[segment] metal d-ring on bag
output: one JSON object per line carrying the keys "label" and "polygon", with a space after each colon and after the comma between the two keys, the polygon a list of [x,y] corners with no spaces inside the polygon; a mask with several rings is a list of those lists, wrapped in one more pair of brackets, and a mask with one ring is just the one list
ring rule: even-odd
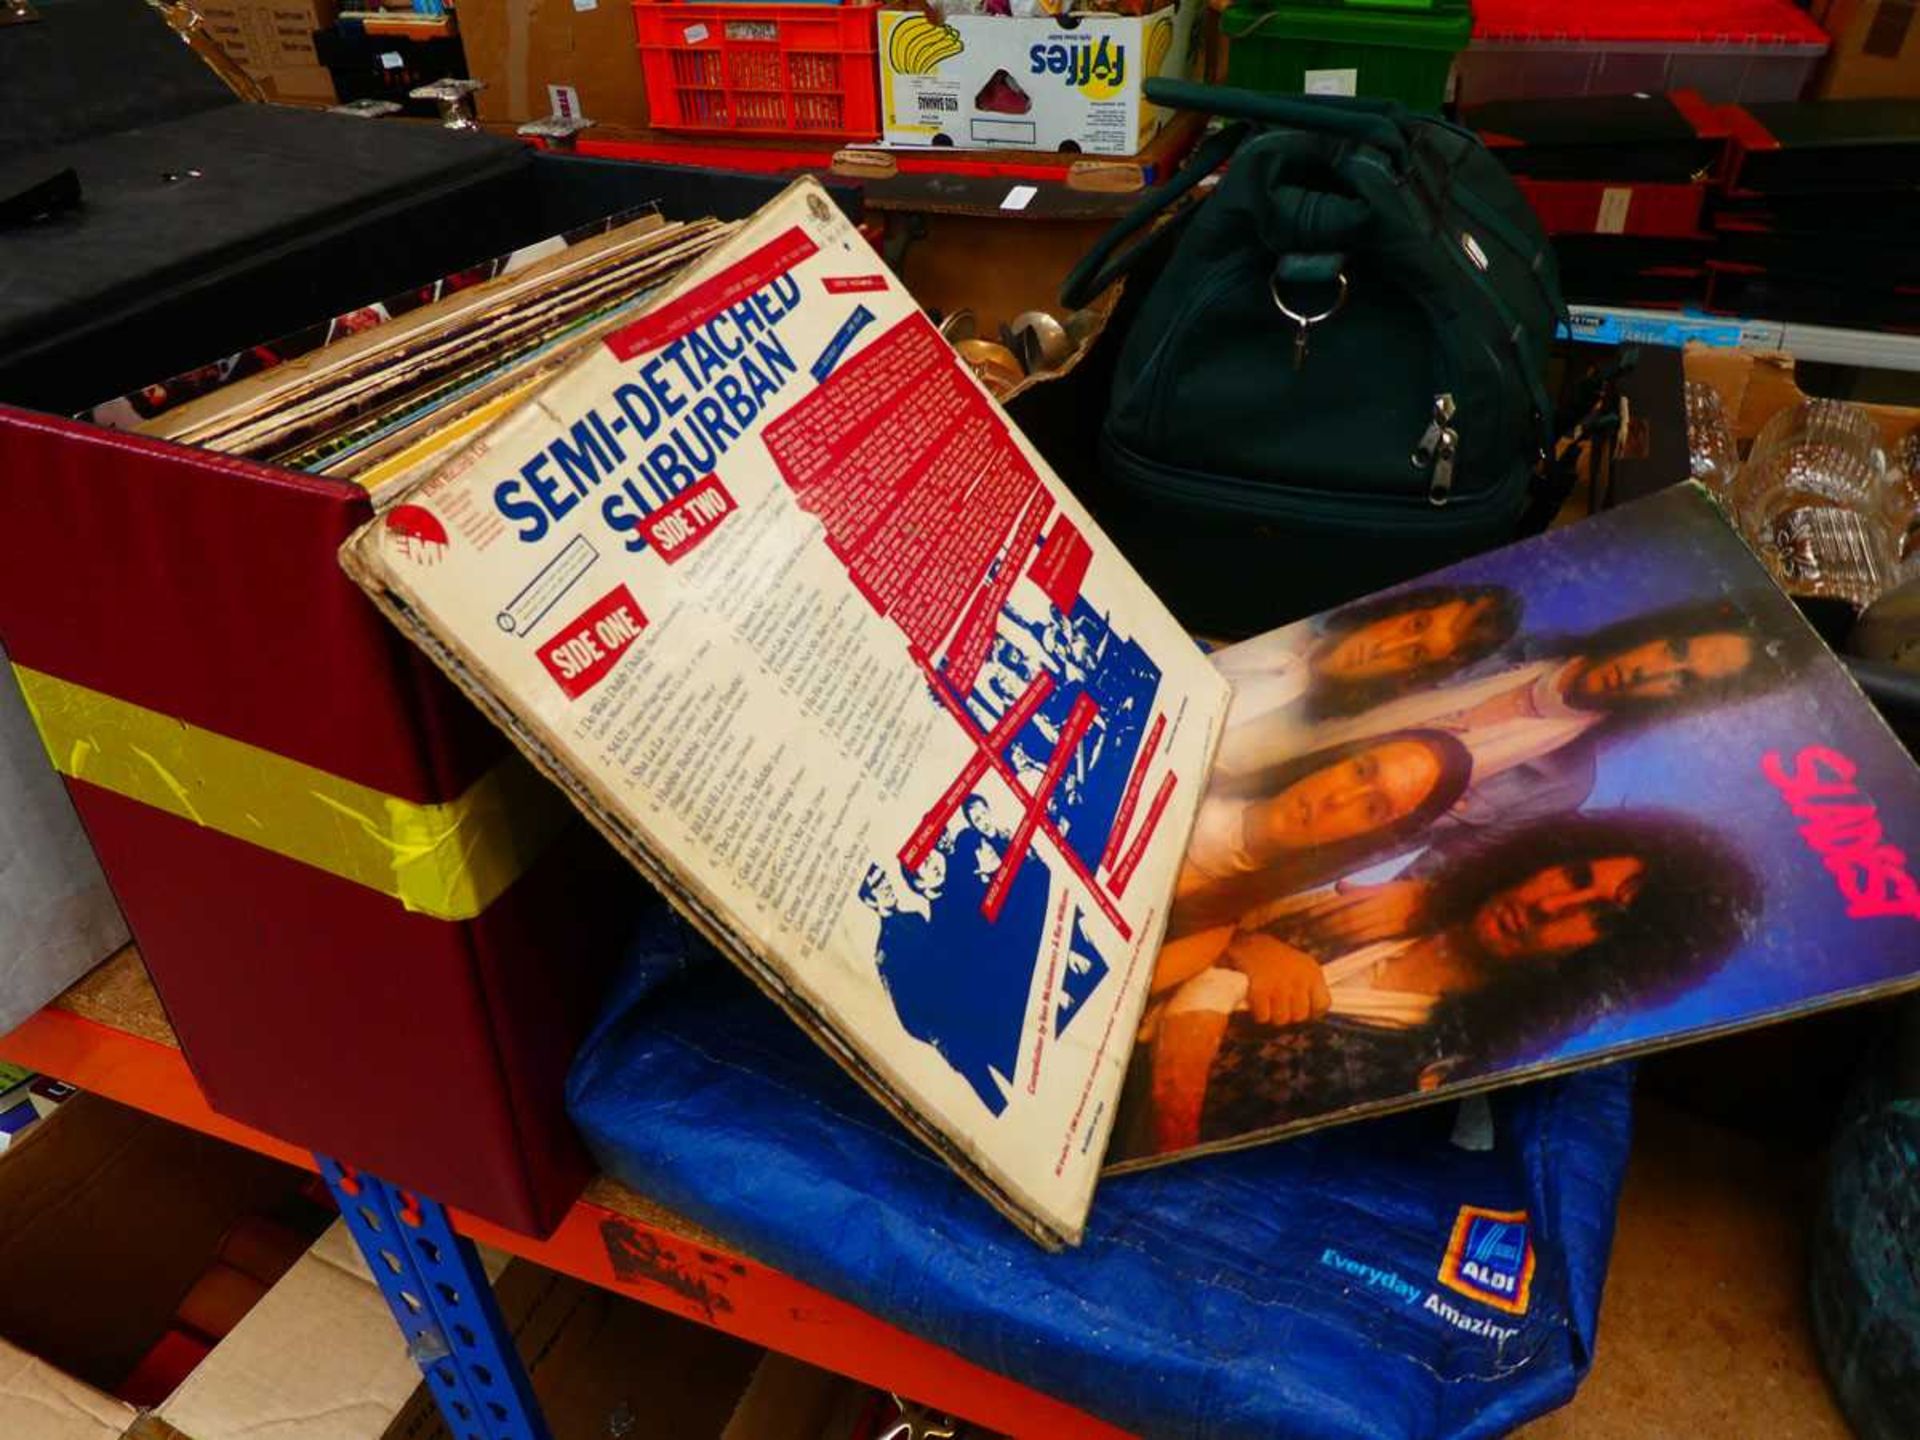
{"label": "metal d-ring on bag", "polygon": [[1211,113],[1233,122],[1203,142],[1186,165],[1113,228],[1070,275],[1062,299],[1077,307],[1125,275],[1124,328],[1099,442],[1098,489],[1087,498],[1135,564],[1189,625],[1222,635],[1259,631],[1508,541],[1542,517],[1533,477],[1552,444],[1553,410],[1544,386],[1549,344],[1565,312],[1552,253],[1534,215],[1502,167],[1470,132],[1388,102],[1318,97],[1283,97],[1152,80],[1147,93],[1159,103]]}
{"label": "metal d-ring on bag", "polygon": [[1315,313],[1305,313],[1294,310],[1288,304],[1282,292],[1282,278],[1284,264],[1275,269],[1269,280],[1269,292],[1276,309],[1296,326],[1293,348],[1293,368],[1298,371],[1304,364],[1311,328],[1332,318],[1345,303],[1350,286],[1344,269],[1335,269],[1336,290],[1332,302],[1324,309]]}

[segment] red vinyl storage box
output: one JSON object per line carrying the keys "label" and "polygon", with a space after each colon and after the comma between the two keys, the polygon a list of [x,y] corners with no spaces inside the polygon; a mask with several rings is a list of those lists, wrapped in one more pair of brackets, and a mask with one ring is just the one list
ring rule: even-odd
{"label": "red vinyl storage box", "polygon": [[[0,407],[0,634],[197,1077],[220,1112],[525,1231],[554,1224],[589,1173],[563,1115],[562,1080],[616,948],[607,900],[638,880],[520,764],[494,730],[391,630],[338,568],[336,548],[372,511],[355,487]],[[464,856],[485,852],[483,875]]]}
{"label": "red vinyl storage box", "polygon": [[[743,216],[778,190],[775,181],[540,154],[496,137],[233,102],[159,21],[131,0],[60,0],[0,44],[0,131],[22,139],[0,162],[0,194],[73,169],[84,204],[0,237],[0,498],[0,634],[195,1073],[217,1111],[512,1228],[539,1232],[557,1223],[591,1172],[563,1108],[563,1077],[612,970],[640,879],[378,613],[339,568],[337,548],[373,511],[359,487],[59,418],[88,404],[593,219],[655,202],[670,216]],[[57,126],[44,118],[90,65],[99,73],[72,103],[111,102]],[[142,88],[123,83],[130,65],[157,78]],[[163,182],[170,164],[202,173]]]}

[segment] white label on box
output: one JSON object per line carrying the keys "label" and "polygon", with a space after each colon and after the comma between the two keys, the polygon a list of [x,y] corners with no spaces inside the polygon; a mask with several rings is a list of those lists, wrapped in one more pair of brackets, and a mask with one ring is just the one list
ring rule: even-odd
{"label": "white label on box", "polygon": [[597,9],[599,0],[572,0],[574,11],[579,12],[590,12]]}
{"label": "white label on box", "polygon": [[403,67],[404,63],[403,57],[397,52],[381,52],[378,57],[380,64],[387,69],[399,69]]}
{"label": "white label on box", "polygon": [[1602,234],[1621,234],[1625,232],[1632,199],[1632,190],[1628,187],[1608,187],[1603,190],[1594,232]]}
{"label": "white label on box", "polygon": [[1357,96],[1358,68],[1310,69],[1304,72],[1304,93],[1311,95]]}
{"label": "white label on box", "polygon": [[550,84],[547,88],[550,102],[550,113],[557,118],[569,120],[579,118],[583,112],[577,90],[571,86]]}
{"label": "white label on box", "polygon": [[1024,210],[1037,195],[1038,191],[1036,186],[1022,184],[1013,186],[999,205],[1002,210],[1017,211]]}
{"label": "white label on box", "polygon": [[683,28],[683,42],[690,44],[698,44],[705,41],[709,36],[710,32],[707,26],[703,24],[695,24]]}

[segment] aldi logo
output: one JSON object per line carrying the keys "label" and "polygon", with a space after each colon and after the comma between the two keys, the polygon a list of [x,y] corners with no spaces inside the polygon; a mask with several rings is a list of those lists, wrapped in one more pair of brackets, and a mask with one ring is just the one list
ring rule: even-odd
{"label": "aldi logo", "polygon": [[1526,1313],[1535,1261],[1529,1235],[1526,1211],[1503,1212],[1463,1205],[1458,1213],[1438,1278],[1441,1284],[1471,1299],[1512,1314]]}

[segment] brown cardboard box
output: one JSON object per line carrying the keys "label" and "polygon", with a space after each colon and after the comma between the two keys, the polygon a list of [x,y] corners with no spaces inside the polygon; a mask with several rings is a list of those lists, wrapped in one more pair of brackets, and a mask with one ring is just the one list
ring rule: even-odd
{"label": "brown cardboard box", "polygon": [[478,96],[478,115],[485,122],[515,124],[552,115],[561,104],[577,104],[578,112],[605,128],[630,130],[646,127],[648,115],[631,7],[625,0],[492,0],[460,10],[461,37],[471,76],[487,83]]}
{"label": "brown cardboard box", "polygon": [[187,1440],[240,1440],[272,1435],[279,1440],[375,1440],[409,1400],[421,1382],[399,1332],[343,1223],[333,1225],[153,1414]]}
{"label": "brown cardboard box", "polygon": [[[256,1302],[169,1397],[145,1414],[107,1394],[169,1326],[182,1299],[223,1268],[240,1275],[239,1262],[274,1264],[253,1215],[302,1181],[290,1168],[94,1097],[78,1095],[0,1161],[0,1440],[452,1440],[345,1225],[336,1221]],[[849,1440],[873,1398],[862,1386],[567,1277],[484,1250],[481,1259],[555,1436],[629,1435],[630,1440]]]}
{"label": "brown cardboard box", "polygon": [[[876,1434],[870,1421],[878,1401],[881,1414],[891,1415],[884,1397],[854,1382],[782,1355],[770,1353],[763,1358],[718,1440],[852,1440],[852,1436]],[[986,1440],[985,1432],[967,1431]]]}
{"label": "brown cardboard box", "polygon": [[[0,1337],[97,1389],[112,1391],[171,1326],[179,1305],[217,1256],[223,1237],[243,1218],[281,1205],[304,1180],[289,1167],[91,1096],[80,1095],[39,1124],[0,1163]],[[0,1424],[0,1435],[29,1434]]]}
{"label": "brown cardboard box", "polygon": [[233,1440],[270,1434],[278,1440],[376,1440],[420,1384],[402,1339],[343,1225],[336,1224],[299,1258],[178,1388],[147,1416],[103,1392],[122,1382],[209,1274],[220,1274],[223,1241],[248,1235],[247,1217],[272,1208],[304,1183],[304,1177],[284,1165],[85,1094],[60,1107],[0,1162],[0,1437],[48,1440]]}
{"label": "brown cardboard box", "polygon": [[137,1418],[134,1408],[101,1393],[0,1340],[0,1434],[46,1440],[119,1440]]}
{"label": "brown cardboard box", "polygon": [[261,82],[271,100],[300,103],[331,103],[335,96],[331,75],[319,61],[312,38],[314,32],[335,24],[339,0],[199,0],[197,7],[212,37],[248,74]]}
{"label": "brown cardboard box", "polygon": [[332,74],[326,67],[319,65],[303,65],[274,69],[257,76],[270,99],[280,103],[315,105],[331,105],[337,100],[337,94]]}
{"label": "brown cardboard box", "polygon": [[[744,1342],[534,1265],[514,1263],[496,1281],[495,1295],[553,1433],[559,1437],[623,1434],[634,1440],[705,1440],[719,1436],[745,1390],[762,1353]],[[424,1387],[387,1430],[381,1440],[453,1440]]]}
{"label": "brown cardboard box", "polygon": [[[1688,345],[1683,360],[1687,380],[1705,382],[1716,389],[1743,455],[1761,428],[1779,410],[1809,398],[1798,383],[1791,355],[1760,353],[1705,346],[1696,342]],[[1920,408],[1868,404],[1862,406],[1879,425],[1889,451],[1920,428]]]}
{"label": "brown cardboard box", "polygon": [[1920,98],[1920,0],[1816,0],[1811,11],[1833,37],[1833,44],[1811,91],[1819,98]]}

